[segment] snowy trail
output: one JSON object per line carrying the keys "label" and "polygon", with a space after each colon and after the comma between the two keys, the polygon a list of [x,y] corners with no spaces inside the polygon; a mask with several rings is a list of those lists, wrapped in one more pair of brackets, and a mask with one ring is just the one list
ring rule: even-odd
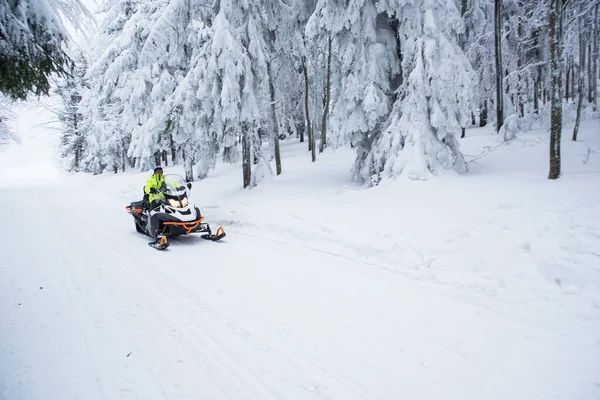
{"label": "snowy trail", "polygon": [[[81,335],[84,349],[75,353],[89,353],[90,344],[96,350],[120,351],[121,356],[131,353],[133,359],[142,356],[142,365],[122,366],[126,370],[110,377],[95,376],[100,394],[107,398],[121,397],[126,392],[131,392],[131,397],[138,397],[138,388],[145,388],[146,396],[152,399],[158,392],[169,398],[182,396],[194,397],[194,393],[207,393],[208,398],[218,397],[219,392],[233,393],[242,381],[244,398],[255,392],[255,398],[269,398],[265,389],[254,381],[251,373],[244,370],[199,329],[185,317],[156,284],[145,278],[140,268],[150,269],[159,265],[159,261],[128,246],[120,244],[118,235],[111,236],[111,226],[99,224],[87,214],[66,211],[56,218],[46,215],[47,221],[42,217],[41,232],[52,232],[46,239],[37,241],[48,245],[43,250],[46,259],[61,261],[49,264],[40,259],[35,262],[44,268],[51,268],[61,278],[73,319]],[[196,381],[187,393],[159,386],[162,379],[169,382],[175,373],[188,376],[187,383]],[[107,359],[103,354],[92,354],[88,360],[93,371],[98,369],[95,364],[100,363],[100,370],[107,371],[120,366],[120,361]],[[60,210],[60,196],[48,201],[47,195],[42,204]],[[113,388],[122,386],[121,393],[106,393],[102,381],[111,380],[107,386]],[[149,347],[167,342],[174,344],[156,353]],[[145,349],[135,342],[145,340],[149,330],[151,339]],[[44,216],[41,205],[43,201],[37,200],[38,207],[32,215]],[[176,329],[182,337],[170,338]],[[116,375],[129,376],[125,381]],[[155,369],[152,364],[159,364],[161,368]],[[83,211],[89,212],[89,207],[83,207]],[[36,226],[33,222],[25,226]],[[221,381],[223,377],[233,379]],[[100,230],[107,229],[108,235]]]}
{"label": "snowy trail", "polygon": [[11,399],[247,398],[358,399],[384,398],[487,399],[591,399],[597,392],[598,345],[592,321],[565,320],[533,305],[513,314],[499,300],[415,280],[334,251],[329,252],[282,237],[275,239],[233,225],[225,242],[211,243],[196,237],[178,238],[166,252],[156,252],[146,245],[148,239],[136,233],[119,197],[77,187],[0,191],[0,207],[4,210],[28,209],[32,212],[6,212],[0,239],[4,249],[0,254],[0,399]]}

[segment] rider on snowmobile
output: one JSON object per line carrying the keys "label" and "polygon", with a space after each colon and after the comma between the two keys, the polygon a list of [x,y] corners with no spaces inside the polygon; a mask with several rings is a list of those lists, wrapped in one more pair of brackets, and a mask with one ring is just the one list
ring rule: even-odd
{"label": "rider on snowmobile", "polygon": [[148,197],[150,205],[150,209],[157,207],[164,198],[162,191],[165,187],[165,180],[161,166],[157,166],[154,170],[152,175],[148,180],[144,187],[144,191]]}

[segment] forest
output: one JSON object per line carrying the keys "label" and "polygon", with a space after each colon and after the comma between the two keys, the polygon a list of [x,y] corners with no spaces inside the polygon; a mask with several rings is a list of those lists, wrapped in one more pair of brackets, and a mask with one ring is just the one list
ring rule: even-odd
{"label": "forest", "polygon": [[[412,179],[426,179],[447,170],[463,173],[468,169],[460,149],[460,138],[468,134],[467,127],[491,125],[507,141],[537,124],[549,129],[549,179],[560,177],[560,142],[564,116],[577,120],[571,139],[576,140],[580,119],[597,117],[599,0],[262,0],[105,0],[98,11],[100,24],[89,47],[69,45],[65,50],[55,47],[56,60],[38,65],[62,67],[43,69],[44,74],[60,74],[53,91],[63,100],[56,112],[65,127],[60,148],[70,170],[97,174],[131,169],[148,170],[157,165],[183,165],[187,181],[205,178],[218,162],[240,163],[244,187],[254,187],[264,174],[285,174],[285,161],[280,158],[279,141],[295,137],[306,144],[308,162],[317,162],[324,150],[350,146],[357,152],[350,173],[356,181],[375,186],[383,179],[405,175]],[[3,0],[3,38],[9,36],[11,6]],[[3,94],[23,99],[27,92],[2,85]],[[33,82],[36,94],[50,92],[48,82]],[[56,2],[71,11],[71,19],[79,19],[72,2]],[[51,32],[63,39],[60,27]],[[4,69],[10,54],[4,53]],[[47,0],[28,1],[47,5]]]}

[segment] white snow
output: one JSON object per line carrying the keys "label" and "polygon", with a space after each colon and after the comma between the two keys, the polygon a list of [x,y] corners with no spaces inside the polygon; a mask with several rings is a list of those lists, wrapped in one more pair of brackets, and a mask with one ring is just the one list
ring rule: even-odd
{"label": "white snow", "polygon": [[[353,150],[328,151],[312,163],[304,145],[292,140],[282,142],[283,174],[244,192],[240,166],[220,165],[204,180],[193,184],[192,197],[213,226],[223,225],[229,236],[215,244],[193,236],[176,239],[161,253],[145,245],[149,239],[137,234],[124,206],[140,197],[149,172],[99,175],[65,174],[54,162],[56,133],[39,126],[30,111],[17,124],[23,143],[0,153],[0,207],[2,214],[0,265],[0,399],[326,399],[599,399],[600,388],[600,123],[583,122],[578,143],[569,141],[571,125],[566,126],[563,143],[563,176],[557,181],[547,180],[548,139],[545,131],[522,133],[506,144],[489,129],[470,129],[460,143],[467,162],[490,147],[496,150],[468,165],[471,171],[463,175],[447,174],[427,181],[395,180],[367,190],[349,183],[349,171],[354,158]],[[182,167],[168,167],[165,172],[183,173]],[[584,165],[587,146],[595,150]]]}

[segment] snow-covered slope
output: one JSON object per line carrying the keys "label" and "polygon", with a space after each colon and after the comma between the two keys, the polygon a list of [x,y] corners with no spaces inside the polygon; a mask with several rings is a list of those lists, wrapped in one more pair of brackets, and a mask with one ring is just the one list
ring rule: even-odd
{"label": "snow-covered slope", "polygon": [[[20,133],[24,143],[0,154],[0,203],[3,226],[0,237],[0,399],[326,399],[598,399],[600,391],[600,124],[584,123],[579,142],[563,141],[563,177],[557,181],[547,181],[547,133],[532,131],[505,145],[487,129],[470,130],[460,144],[468,162],[490,145],[495,151],[469,164],[470,173],[422,182],[398,181],[367,190],[348,182],[353,151],[326,152],[313,165],[303,145],[292,140],[282,144],[284,174],[248,191],[241,190],[241,169],[223,164],[204,181],[194,183],[191,195],[211,224],[224,226],[229,236],[217,244],[194,237],[175,239],[163,253],[146,246],[147,238],[137,234],[123,206],[139,198],[148,174],[130,173],[94,177],[61,173],[45,150],[54,139],[41,129]],[[595,151],[584,164],[588,146]],[[165,172],[181,173],[179,166]]]}

